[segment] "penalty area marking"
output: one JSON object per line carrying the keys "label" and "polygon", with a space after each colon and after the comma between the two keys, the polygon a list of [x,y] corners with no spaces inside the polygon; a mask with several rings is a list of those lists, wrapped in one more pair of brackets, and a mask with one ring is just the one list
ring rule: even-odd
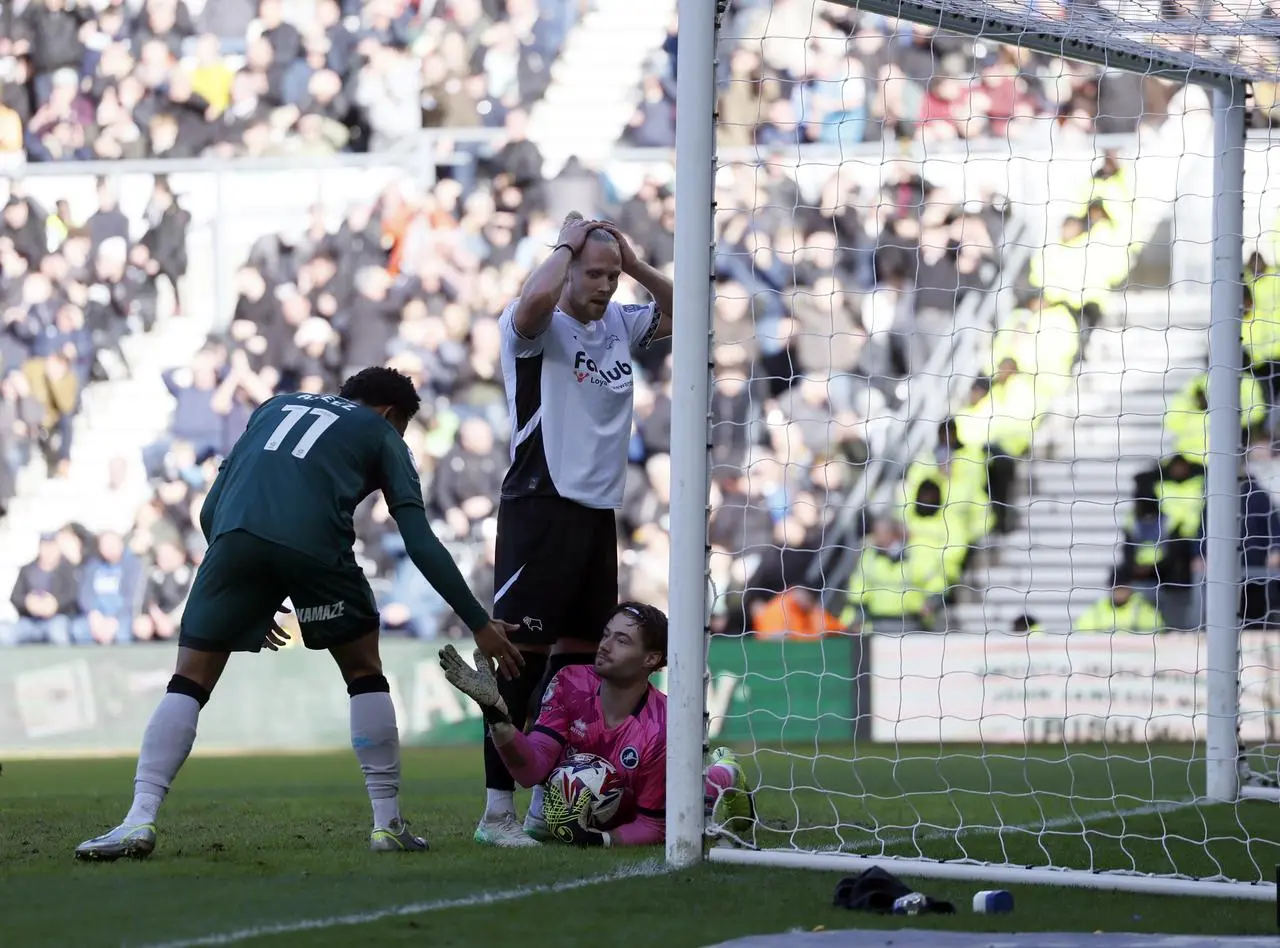
{"label": "penalty area marking", "polygon": [[601,884],[657,876],[667,873],[667,869],[659,860],[649,860],[608,873],[544,885],[532,885],[462,897],[401,905],[372,911],[248,927],[218,934],[147,944],[142,948],[197,948],[235,944],[256,938],[369,924],[383,919],[412,916],[440,911],[489,905],[518,900],[533,896],[558,894]]}

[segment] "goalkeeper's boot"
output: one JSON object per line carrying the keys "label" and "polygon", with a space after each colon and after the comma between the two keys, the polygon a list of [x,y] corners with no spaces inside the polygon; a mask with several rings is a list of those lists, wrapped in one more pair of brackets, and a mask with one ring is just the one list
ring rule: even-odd
{"label": "goalkeeper's boot", "polygon": [[477,826],[473,836],[474,842],[500,848],[525,848],[538,847],[540,843],[525,833],[524,829],[513,813],[499,814],[486,814]]}
{"label": "goalkeeper's boot", "polygon": [[523,825],[523,832],[530,838],[540,843],[554,840],[548,825],[544,819],[530,811],[526,816]]}
{"label": "goalkeeper's boot", "polygon": [[388,827],[373,829],[370,839],[370,850],[377,852],[404,852],[427,851],[430,847],[428,842],[423,838],[412,834],[409,830],[407,822],[398,818],[391,821]]}
{"label": "goalkeeper's boot", "polygon": [[157,835],[154,823],[144,824],[122,824],[107,833],[81,843],[76,847],[74,854],[76,859],[108,862],[123,858],[143,859],[150,855],[155,849]]}
{"label": "goalkeeper's boot", "polygon": [[756,813],[750,787],[742,766],[729,748],[717,747],[710,754],[710,765],[730,768],[734,774],[733,787],[723,790],[711,803],[710,826],[713,835],[728,839],[732,843],[753,847]]}

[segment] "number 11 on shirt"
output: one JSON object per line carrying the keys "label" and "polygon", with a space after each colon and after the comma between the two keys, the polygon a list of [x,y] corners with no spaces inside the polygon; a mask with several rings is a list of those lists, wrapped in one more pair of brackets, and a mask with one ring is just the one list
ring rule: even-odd
{"label": "number 11 on shirt", "polygon": [[296,405],[286,405],[281,409],[287,416],[281,421],[262,448],[267,451],[276,451],[293,428],[307,415],[316,416],[291,452],[295,458],[304,459],[323,432],[338,420],[338,414],[322,408],[312,408]]}

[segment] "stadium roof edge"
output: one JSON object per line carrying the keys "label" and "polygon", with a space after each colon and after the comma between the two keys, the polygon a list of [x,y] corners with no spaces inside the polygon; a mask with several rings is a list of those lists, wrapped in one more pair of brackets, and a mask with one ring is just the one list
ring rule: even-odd
{"label": "stadium roof edge", "polygon": [[[997,11],[976,0],[953,2],[947,0],[827,0],[846,7],[1028,49],[1050,55],[1111,68],[1183,82],[1222,88],[1264,77],[1235,66],[1221,65],[1192,54],[1166,49],[1139,41],[1122,39],[1117,47],[1072,36],[1068,27],[1047,19],[1022,20],[1016,17],[999,16]],[[1092,24],[1101,29],[1126,26],[1122,21]]]}

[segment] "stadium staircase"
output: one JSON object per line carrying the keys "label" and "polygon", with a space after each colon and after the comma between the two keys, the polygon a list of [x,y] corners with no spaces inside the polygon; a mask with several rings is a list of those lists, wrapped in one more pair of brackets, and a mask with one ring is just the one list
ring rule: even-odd
{"label": "stadium staircase", "polygon": [[599,0],[569,37],[552,70],[552,82],[541,100],[533,108],[530,117],[529,137],[538,145],[544,157],[544,174],[553,178],[573,155],[590,166],[608,156],[635,111],[636,96],[648,58],[661,46],[676,5],[675,0]]}
{"label": "stadium staircase", "polygon": [[1152,465],[1164,452],[1163,417],[1170,397],[1203,368],[1207,351],[1208,299],[1194,297],[1168,302],[1166,293],[1131,294],[1124,328],[1098,327],[1090,341],[1088,357],[1069,390],[1057,401],[1038,429],[1034,451],[1017,488],[1018,527],[982,556],[964,580],[970,590],[948,615],[948,626],[968,631],[1007,630],[1014,619],[1025,612],[1035,616],[1047,632],[1062,632],[1105,591],[1128,513],[1134,474]]}
{"label": "stadium staircase", "polygon": [[[113,502],[137,509],[152,493],[141,471],[141,448],[158,440],[168,427],[174,404],[161,379],[162,371],[187,364],[207,338],[208,320],[189,315],[162,320],[151,333],[126,338],[122,344],[132,368],[132,378],[91,384],[83,391],[81,410],[75,421],[70,469],[66,478],[51,478],[39,453],[18,477],[18,492],[0,526],[0,621],[16,618],[8,597],[21,567],[34,558],[41,533],[58,529],[69,522],[81,522],[92,529],[113,458],[122,457],[130,461],[130,475],[121,497]],[[201,298],[189,287],[189,299]]]}

